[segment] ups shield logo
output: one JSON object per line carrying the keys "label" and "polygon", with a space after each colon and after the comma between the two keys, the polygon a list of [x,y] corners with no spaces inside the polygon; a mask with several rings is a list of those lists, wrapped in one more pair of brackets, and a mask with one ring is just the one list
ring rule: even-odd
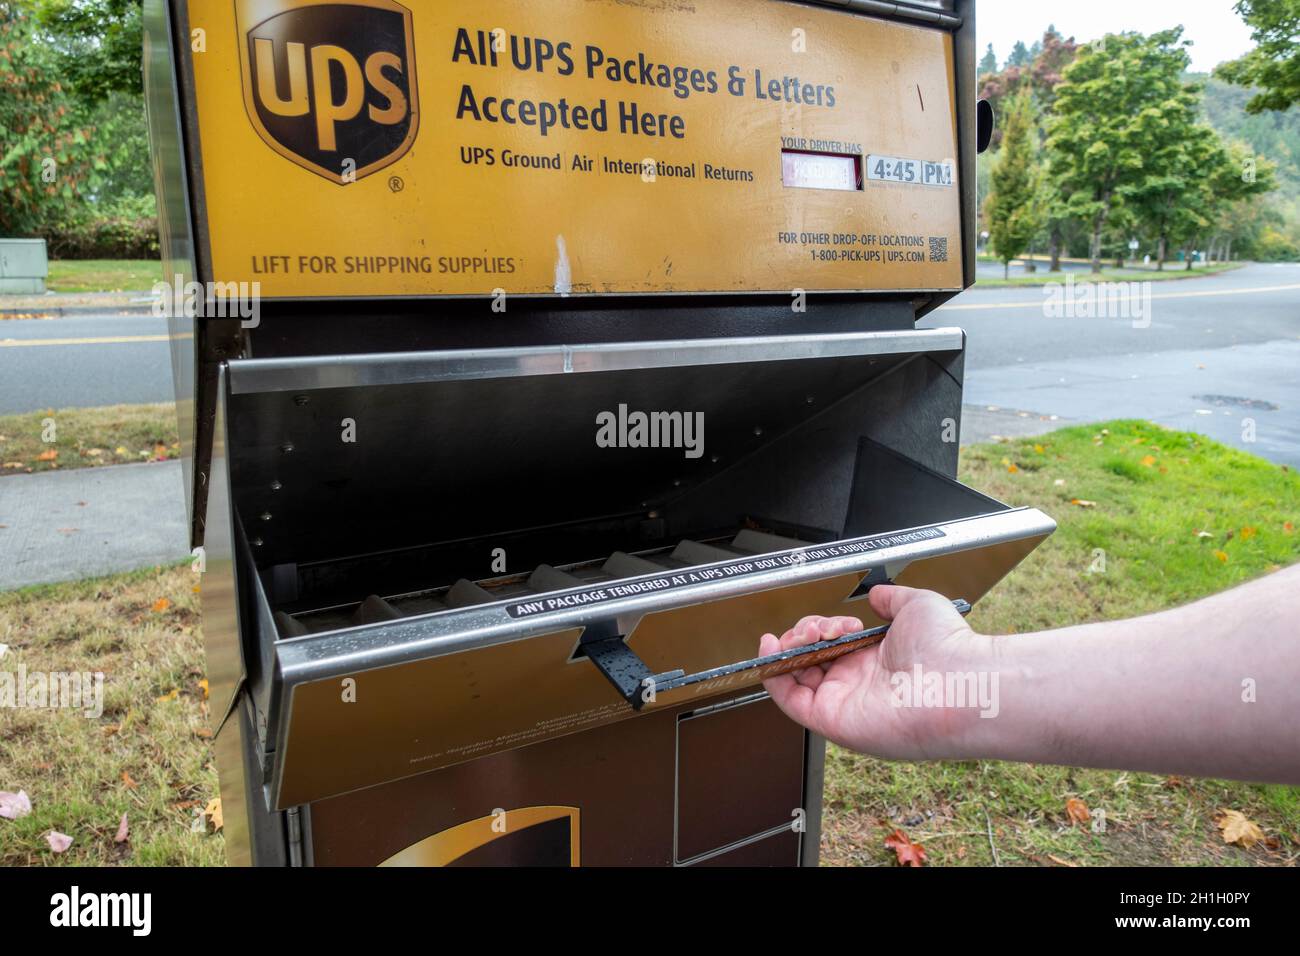
{"label": "ups shield logo", "polygon": [[392,164],[409,150],[419,126],[411,12],[392,0],[351,0],[342,3],[307,0],[238,0],[241,68],[244,98],[249,118],[264,141],[284,157],[336,183],[347,184]]}

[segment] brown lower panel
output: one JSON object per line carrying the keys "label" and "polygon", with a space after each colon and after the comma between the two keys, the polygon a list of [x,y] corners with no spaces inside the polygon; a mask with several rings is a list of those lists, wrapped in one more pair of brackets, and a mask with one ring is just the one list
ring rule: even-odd
{"label": "brown lower panel", "polygon": [[699,862],[691,865],[706,867],[782,867],[797,866],[800,847],[800,836],[792,831],[788,831],[771,836]]}
{"label": "brown lower panel", "polygon": [[[316,866],[366,866],[384,863],[475,865],[564,865],[575,860],[585,866],[669,865],[673,862],[678,717],[689,708],[673,708],[364,790],[313,803],[310,810],[311,852]],[[781,822],[791,803],[802,802],[803,748],[788,745],[791,738],[803,739],[802,729],[786,720],[769,700],[739,706],[697,741],[696,756],[687,772],[701,773],[705,786],[719,783],[706,764],[710,752],[724,767],[733,753],[744,753],[744,796],[767,826]],[[734,839],[736,830],[726,805],[695,805],[691,839],[695,845],[721,846]],[[490,831],[490,820],[503,809],[507,829],[518,828],[504,835]],[[751,742],[763,738],[780,738],[766,755]],[[784,866],[797,863],[797,844],[783,859]],[[576,836],[578,846],[564,844]]]}
{"label": "brown lower panel", "polygon": [[771,769],[774,763],[791,766],[802,765],[806,734],[767,699],[681,718],[678,723],[677,860],[682,862],[791,822],[803,807],[803,779],[792,775],[772,780]]}

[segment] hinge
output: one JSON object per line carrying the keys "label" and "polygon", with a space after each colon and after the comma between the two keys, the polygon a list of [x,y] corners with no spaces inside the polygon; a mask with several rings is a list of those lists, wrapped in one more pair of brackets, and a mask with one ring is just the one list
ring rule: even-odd
{"label": "hinge", "polygon": [[299,807],[287,809],[286,816],[288,835],[288,849],[289,865],[293,867],[303,867],[302,827]]}

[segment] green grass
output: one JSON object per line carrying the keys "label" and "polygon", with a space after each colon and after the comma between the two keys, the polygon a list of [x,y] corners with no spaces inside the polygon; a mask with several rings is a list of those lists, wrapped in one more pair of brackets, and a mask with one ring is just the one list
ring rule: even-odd
{"label": "green grass", "polygon": [[[13,672],[21,662],[29,672],[83,671],[104,673],[103,715],[95,720],[69,709],[0,709],[0,789],[28,792],[34,812],[16,821],[0,820],[0,865],[219,865],[225,862],[222,835],[192,828],[196,816],[218,793],[210,742],[214,719],[203,681],[203,656],[198,623],[197,576],[186,566],[67,584],[43,586],[0,595],[0,641],[10,645],[2,666]],[[67,853],[54,855],[43,837],[51,829],[74,838]],[[114,840],[122,813],[128,814],[129,840],[121,844]]]}
{"label": "green grass", "polygon": [[62,293],[133,291],[150,290],[162,277],[161,263],[156,260],[54,260],[49,263],[48,289]]}
{"label": "green grass", "polygon": [[[222,836],[190,830],[195,811],[217,795],[209,734],[214,720],[200,682],[204,671],[194,576],[187,566],[0,594],[0,641],[11,645],[3,666],[24,662],[30,670],[102,670],[106,675],[106,711],[98,721],[63,712],[0,711],[0,790],[28,790],[34,814],[18,822],[0,820],[0,864],[222,864]],[[1300,559],[1300,475],[1201,437],[1140,422],[1114,422],[964,450],[962,480],[1010,504],[1037,506],[1058,519],[1059,530],[975,608],[971,623],[988,633],[1021,632],[1150,612],[1216,591]],[[1300,789],[1002,762],[889,763],[831,747],[827,756],[823,859],[828,864],[891,865],[883,840],[897,826],[925,846],[931,865],[992,864],[1011,865],[1284,865],[1300,857]],[[1220,808],[1237,809],[1260,825],[1273,843],[1248,850],[1223,844],[1213,820]],[[1069,825],[1064,806],[1073,796],[1107,817],[1105,833]],[[75,838],[67,855],[53,856],[42,836],[52,828]],[[128,812],[132,836],[125,846],[112,840],[121,812]],[[1098,547],[1106,552],[1105,573],[1089,573]]]}
{"label": "green grass", "polygon": [[1130,267],[1123,269],[1103,269],[1098,275],[1085,271],[1059,272],[1053,273],[1047,270],[1047,263],[1040,260],[1039,271],[1033,274],[1015,276],[1008,279],[977,279],[976,288],[997,288],[1030,287],[1064,282],[1067,276],[1073,276],[1075,283],[1093,282],[1166,281],[1196,278],[1231,271],[1242,267],[1243,263],[1218,263],[1198,266],[1189,272],[1182,264],[1167,264],[1164,272],[1140,267]]}
{"label": "green grass", "polygon": [[0,416],[0,477],[59,469],[79,468],[172,458],[179,454],[178,425],[174,405],[170,403],[51,410]]}
{"label": "green grass", "polygon": [[[961,480],[1009,504],[1037,506],[1058,520],[1058,531],[980,602],[970,618],[974,627],[986,633],[1017,633],[1147,613],[1202,597],[1300,559],[1300,477],[1295,472],[1193,434],[1165,430],[1146,422],[1120,421],[1061,430],[1046,436],[967,448],[962,455]],[[832,747],[828,754],[823,856],[827,862],[885,864],[892,858],[882,840],[896,826],[925,846],[932,864],[992,864],[990,833],[1001,864],[1287,864],[1300,857],[1300,789],[1132,773],[986,762],[921,764],[887,763]],[[1238,809],[1259,824],[1278,846],[1247,849],[1224,845],[1212,820],[1220,808]],[[1064,805],[1075,796],[1108,818],[1105,834],[1069,825]],[[1105,572],[1093,573],[1099,548],[1105,554]]]}

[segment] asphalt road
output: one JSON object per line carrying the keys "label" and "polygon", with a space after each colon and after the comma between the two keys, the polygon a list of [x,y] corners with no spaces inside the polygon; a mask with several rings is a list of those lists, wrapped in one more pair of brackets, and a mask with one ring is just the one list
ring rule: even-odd
{"label": "asphalt road", "polygon": [[1300,265],[1251,265],[1222,275],[1147,285],[1149,301],[1140,290],[1105,309],[1111,317],[1057,317],[1046,308],[1060,292],[1047,288],[971,290],[925,319],[924,326],[960,326],[968,331],[966,402],[981,406],[992,406],[1081,421],[1133,416],[1199,432],[1276,461],[1300,467]]}
{"label": "asphalt road", "polygon": [[0,415],[56,408],[170,401],[174,398],[165,319],[147,315],[110,314],[42,319],[0,319]]}
{"label": "asphalt road", "polygon": [[[925,326],[956,325],[968,330],[967,403],[1080,421],[1136,416],[1198,431],[1272,459],[1300,467],[1300,265],[1252,265],[1223,275],[1148,284],[1149,301],[1139,292],[1128,301],[1128,316],[1063,318],[1047,314],[1051,288],[972,289],[926,319]],[[173,396],[164,321],[150,316],[103,315],[40,320],[0,320],[0,414],[72,406],[165,401]]]}

